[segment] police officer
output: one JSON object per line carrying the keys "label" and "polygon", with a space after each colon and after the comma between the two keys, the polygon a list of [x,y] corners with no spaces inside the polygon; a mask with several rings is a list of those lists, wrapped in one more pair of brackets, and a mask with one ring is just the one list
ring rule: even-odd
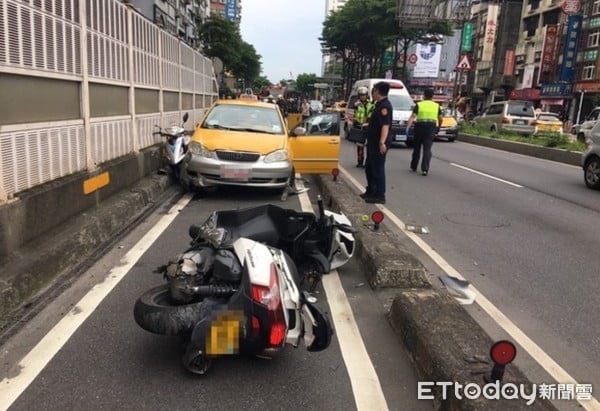
{"label": "police officer", "polygon": [[[374,109],[374,105],[368,98],[368,91],[367,87],[359,87],[357,92],[359,99],[356,103],[356,109],[354,117],[354,127],[362,129],[367,127],[369,119]],[[357,149],[357,167],[364,167],[365,155],[365,148],[366,140],[365,143],[356,143]]]}
{"label": "police officer", "polygon": [[436,132],[438,127],[438,123],[442,125],[442,111],[440,105],[432,101],[433,95],[433,89],[426,89],[424,93],[424,100],[417,104],[408,122],[407,133],[414,121],[414,146],[410,168],[415,172],[418,166],[421,154],[421,147],[423,147],[423,158],[421,164],[421,171],[425,177],[428,173],[432,154],[431,150]]}
{"label": "police officer", "polygon": [[390,87],[387,82],[380,82],[374,85],[372,94],[373,98],[376,102],[374,110],[369,120],[367,135],[367,158],[365,167],[367,182],[367,187],[365,192],[360,196],[368,203],[372,203],[385,204],[386,181],[385,180],[385,161],[387,151],[391,144],[391,139],[390,132],[392,123],[393,109],[391,104],[387,97],[389,92]]}

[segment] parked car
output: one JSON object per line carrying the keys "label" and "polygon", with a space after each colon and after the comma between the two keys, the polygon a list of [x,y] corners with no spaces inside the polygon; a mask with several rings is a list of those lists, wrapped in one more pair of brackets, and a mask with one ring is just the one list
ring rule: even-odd
{"label": "parked car", "polygon": [[585,142],[587,147],[582,156],[582,165],[584,173],[584,179],[586,186],[592,189],[600,190],[600,122],[596,122],[596,123]]}
{"label": "parked car", "polygon": [[271,188],[286,188],[293,180],[294,172],[311,174],[328,173],[337,167],[340,147],[340,113],[323,113],[314,115],[306,119],[300,124],[289,124],[296,129],[289,133],[282,116],[276,105],[259,102],[254,99],[240,99],[238,100],[221,100],[213,105],[194,132],[181,174],[182,185],[201,190],[205,188],[220,185],[229,185]]}
{"label": "parked car", "polygon": [[600,107],[595,107],[589,115],[585,119],[581,124],[577,133],[577,140],[581,142],[585,142],[590,135],[592,130],[597,123],[600,117]]}
{"label": "parked car", "polygon": [[436,134],[436,139],[444,138],[448,140],[449,142],[453,142],[456,138],[458,133],[458,123],[452,114],[451,110],[445,109],[447,110],[443,110],[443,116],[442,123],[439,128]]}
{"label": "parked car", "polygon": [[413,137],[413,133],[406,134],[406,125],[415,105],[414,101],[402,81],[389,79],[363,79],[355,82],[351,90],[346,111],[346,118],[344,129],[348,137],[348,132],[352,127],[354,119],[354,114],[358,97],[357,92],[359,87],[366,87],[369,91],[369,99],[372,99],[371,91],[376,83],[381,82],[387,82],[390,86],[388,98],[393,108],[393,120],[391,132],[392,138],[392,143],[403,143],[408,146],[412,145]]}
{"label": "parked car", "polygon": [[563,123],[560,119],[557,114],[548,112],[543,112],[537,115],[537,132],[547,132],[563,134]]}
{"label": "parked car", "polygon": [[473,121],[476,125],[480,125],[493,131],[505,130],[527,135],[531,135],[535,133],[536,129],[536,118],[532,102],[527,101],[509,100],[510,101],[497,102],[492,104],[481,114],[475,117]]}

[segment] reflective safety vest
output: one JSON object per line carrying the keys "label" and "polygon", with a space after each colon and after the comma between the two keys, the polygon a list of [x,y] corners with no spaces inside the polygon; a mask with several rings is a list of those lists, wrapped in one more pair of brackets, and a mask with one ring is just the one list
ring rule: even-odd
{"label": "reflective safety vest", "polygon": [[438,103],[434,102],[431,100],[424,100],[417,103],[418,109],[417,117],[416,122],[437,122],[438,120],[440,107]]}
{"label": "reflective safety vest", "polygon": [[366,102],[361,104],[356,110],[354,115],[354,119],[355,123],[362,124],[360,125],[367,123],[375,107],[373,103],[367,100]]}

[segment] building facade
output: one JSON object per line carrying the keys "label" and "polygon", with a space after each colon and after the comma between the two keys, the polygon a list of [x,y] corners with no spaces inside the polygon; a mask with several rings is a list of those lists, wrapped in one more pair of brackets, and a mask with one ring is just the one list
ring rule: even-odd
{"label": "building facade", "polygon": [[[583,5],[583,31],[579,49],[575,83],[571,114],[571,119],[575,122],[579,113],[582,119],[596,106],[600,106],[600,0],[586,0]],[[582,101],[581,114],[578,106]]]}
{"label": "building facade", "polygon": [[[330,55],[325,53],[322,59],[322,77],[329,77],[334,76],[340,72],[342,68],[342,64],[339,60],[334,58]],[[338,10],[346,4],[347,0],[326,0],[325,9],[325,17],[329,16],[333,12]]]}
{"label": "building facade", "polygon": [[471,108],[476,111],[485,107],[493,102],[508,99],[516,84],[516,74],[512,61],[519,36],[519,25],[513,23],[520,21],[523,0],[497,0],[477,4],[472,7],[470,22],[474,25],[473,36],[473,48],[472,59],[474,67],[467,77],[465,90],[472,97]]}
{"label": "building facade", "polygon": [[137,11],[170,33],[181,39],[193,47],[199,47],[198,32],[198,28],[206,19],[210,14],[210,5],[209,0],[155,0],[151,1],[145,0],[124,0],[125,3],[132,4]]}

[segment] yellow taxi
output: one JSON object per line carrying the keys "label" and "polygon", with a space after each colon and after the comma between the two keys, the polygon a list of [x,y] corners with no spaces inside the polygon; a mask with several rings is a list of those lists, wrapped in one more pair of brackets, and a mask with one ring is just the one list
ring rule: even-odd
{"label": "yellow taxi", "polygon": [[306,119],[289,131],[277,105],[263,102],[247,97],[243,97],[237,100],[219,100],[211,107],[197,127],[194,133],[180,173],[182,186],[199,189],[221,185],[228,185],[273,188],[285,188],[291,183],[294,173],[311,174],[319,174],[330,173],[338,164],[340,145],[340,122],[338,113],[321,113]]}
{"label": "yellow taxi", "polygon": [[436,136],[437,139],[442,138],[446,138],[449,142],[453,142],[456,138],[458,133],[458,124],[456,119],[452,114],[451,110],[445,109],[442,113],[442,123],[439,127]]}
{"label": "yellow taxi", "polygon": [[536,132],[549,132],[563,134],[563,124],[556,113],[547,113],[541,112],[537,117],[537,124]]}

